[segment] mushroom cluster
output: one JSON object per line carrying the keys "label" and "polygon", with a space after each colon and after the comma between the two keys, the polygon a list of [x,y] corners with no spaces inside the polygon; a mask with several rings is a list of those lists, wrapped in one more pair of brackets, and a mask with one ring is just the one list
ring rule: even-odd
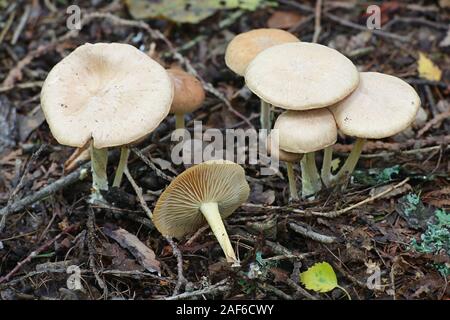
{"label": "mushroom cluster", "polygon": [[[289,37],[286,31],[267,29],[259,29],[238,35],[230,42],[224,59],[231,70],[245,77],[246,86],[261,99],[261,128],[271,130],[269,105],[286,110],[275,120],[274,129],[278,129],[279,141],[279,159],[286,162],[291,200],[297,200],[298,197],[292,163],[301,159],[302,198],[309,197],[320,191],[323,185],[329,187],[341,182],[353,172],[361,152],[365,139],[379,139],[395,135],[410,126],[420,106],[420,100],[414,89],[408,84],[399,78],[375,72],[358,72],[357,68],[347,57],[335,50],[326,46],[314,43],[301,42],[293,36]],[[351,153],[337,174],[331,174],[332,147],[337,140],[338,131],[357,138]],[[320,175],[316,166],[315,152],[325,150]]]}

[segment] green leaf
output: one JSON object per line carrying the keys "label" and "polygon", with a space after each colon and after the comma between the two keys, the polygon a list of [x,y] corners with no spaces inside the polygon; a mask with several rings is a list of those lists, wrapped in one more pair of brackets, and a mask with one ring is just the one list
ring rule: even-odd
{"label": "green leaf", "polygon": [[335,273],[331,265],[326,262],[320,262],[322,263],[317,263],[306,271],[300,274],[300,281],[307,289],[312,290],[318,292],[328,292],[338,287],[337,278]]}

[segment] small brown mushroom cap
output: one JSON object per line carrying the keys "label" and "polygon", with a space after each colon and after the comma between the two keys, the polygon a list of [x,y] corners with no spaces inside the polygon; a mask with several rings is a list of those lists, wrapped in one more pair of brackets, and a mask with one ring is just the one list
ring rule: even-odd
{"label": "small brown mushroom cap", "polygon": [[82,147],[92,138],[95,149],[124,145],[137,140],[153,131],[168,114],[173,96],[173,86],[169,76],[165,69],[145,54],[131,45],[115,43],[101,43],[91,44],[87,43],[79,47],[52,68],[43,85],[41,95],[41,106],[53,135],[60,144],[77,147]]}
{"label": "small brown mushroom cap", "polygon": [[233,40],[228,44],[225,55],[225,63],[229,68],[239,75],[243,76],[248,65],[261,51],[275,45],[291,42],[299,42],[300,40],[292,34],[284,30],[267,28],[261,28],[242,33],[233,38]]}
{"label": "small brown mushroom cap", "polygon": [[179,238],[189,233],[194,232],[207,223],[199,207],[204,203],[217,202],[222,219],[226,218],[234,212],[249,196],[249,186],[245,178],[245,173],[243,168],[239,165],[233,162],[224,160],[210,160],[189,168],[174,179],[158,199],[153,215],[153,221],[156,227],[163,235],[175,237]]}
{"label": "small brown mushroom cap", "polygon": [[414,120],[421,103],[418,95],[414,89],[406,82],[396,77],[376,72],[362,72],[360,75],[360,82],[358,88],[349,96],[335,105],[328,107],[333,113],[339,128],[344,134],[361,138],[376,139],[385,138],[396,134],[409,127]]}
{"label": "small brown mushroom cap", "polygon": [[187,113],[192,112],[196,110],[201,106],[205,99],[205,92],[201,83],[198,79],[182,70],[178,69],[168,69],[167,71],[171,78],[173,82],[174,86],[174,96],[171,107],[170,112],[173,113]]}
{"label": "small brown mushroom cap", "polygon": [[308,153],[323,149],[328,146],[333,145],[337,139],[337,128],[332,114],[327,108],[318,109],[303,111],[287,111],[281,114],[277,119],[273,128],[278,130],[279,138],[279,148],[286,151],[294,153]]}
{"label": "small brown mushroom cap", "polygon": [[[278,159],[282,161],[288,162],[292,162],[291,163],[300,161],[303,157],[304,154],[300,153],[294,153],[285,151],[279,148],[278,153]],[[272,154],[271,150],[272,144],[270,143],[271,141],[270,134],[267,139],[267,151],[270,156]]]}
{"label": "small brown mushroom cap", "polygon": [[334,104],[346,97],[357,87],[359,80],[359,74],[357,69],[349,59],[337,51],[328,47],[319,44],[302,42],[275,45],[261,52],[251,61],[245,72],[245,81],[250,90],[263,100],[277,107],[292,110],[304,110],[322,108]]}

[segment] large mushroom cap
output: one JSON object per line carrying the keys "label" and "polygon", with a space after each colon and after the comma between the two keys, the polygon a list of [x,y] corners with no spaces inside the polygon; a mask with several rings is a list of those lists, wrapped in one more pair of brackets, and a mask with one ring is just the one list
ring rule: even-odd
{"label": "large mushroom cap", "polygon": [[359,76],[357,69],[350,60],[337,51],[328,47],[312,43],[298,42],[276,45],[259,53],[249,65],[245,73],[245,81],[250,90],[263,100],[280,108],[296,110],[301,110],[321,108],[335,103],[341,100],[351,93],[358,86]]}
{"label": "large mushroom cap", "polygon": [[142,52],[130,45],[115,43],[99,43],[95,44],[83,44],[52,68],[44,83],[41,94],[41,105],[53,135],[60,144],[79,147],[85,145],[92,137],[95,148],[113,147],[130,143],[137,140],[154,130],[167,115],[169,111],[173,96],[173,87],[171,79],[163,67]]}
{"label": "large mushroom cap", "polygon": [[307,153],[317,151],[334,144],[337,139],[337,128],[332,113],[325,108],[319,109],[303,111],[287,111],[281,114],[275,122],[274,129],[278,129],[279,137],[279,148],[286,151],[294,153]]}
{"label": "large mushroom cap", "polygon": [[249,197],[249,187],[245,177],[244,169],[240,166],[230,161],[218,160],[210,160],[190,168],[185,171],[174,180],[170,184],[158,199],[153,215],[153,221],[156,227],[163,235],[176,237],[180,237],[197,230],[206,223],[206,221],[199,207],[204,203],[217,202],[222,218],[226,218],[244,202]]}
{"label": "large mushroom cap", "polygon": [[278,29],[261,28],[242,33],[236,36],[229,44],[226,49],[225,58],[226,65],[237,74],[243,76],[248,65],[260,52],[272,46],[284,43],[293,42],[299,42],[300,40],[292,34],[286,31]]}
{"label": "large mushroom cap", "polygon": [[376,72],[362,72],[360,75],[360,82],[358,88],[348,97],[334,106],[329,108],[333,113],[339,128],[344,134],[361,138],[378,139],[388,137],[400,132],[408,127],[414,120],[417,112],[420,106],[420,98],[414,89],[406,82],[396,77]]}
{"label": "large mushroom cap", "polygon": [[187,113],[192,112],[199,108],[203,102],[205,98],[205,93],[203,87],[201,83],[198,79],[182,70],[176,69],[169,69],[168,72],[170,76],[173,81],[174,87],[174,96],[170,112],[173,113]]}

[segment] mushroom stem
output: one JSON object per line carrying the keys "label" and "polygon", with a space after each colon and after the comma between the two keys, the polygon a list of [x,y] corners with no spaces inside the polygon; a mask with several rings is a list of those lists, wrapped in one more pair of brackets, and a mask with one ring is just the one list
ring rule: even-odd
{"label": "mushroom stem", "polygon": [[176,130],[177,129],[183,129],[185,128],[185,124],[184,113],[175,113]]}
{"label": "mushroom stem", "polygon": [[306,153],[301,161],[302,181],[302,197],[305,198],[318,192],[321,188],[321,183],[316,164],[315,159],[315,152]]}
{"label": "mushroom stem", "polygon": [[339,171],[332,179],[333,183],[338,183],[340,182],[347,177],[352,174],[360,157],[362,150],[363,147],[366,141],[366,139],[362,138],[357,138],[356,142],[354,144],[350,154],[347,158],[344,164]]}
{"label": "mushroom stem", "polygon": [[91,144],[90,152],[91,154],[92,183],[93,192],[90,199],[91,203],[100,202],[104,202],[105,200],[101,194],[101,190],[108,190],[107,168],[108,156],[108,148],[97,149]]}
{"label": "mushroom stem", "polygon": [[332,178],[331,170],[332,158],[333,153],[332,146],[329,146],[324,149],[323,161],[321,171],[321,177],[323,182],[326,187],[330,187]]}
{"label": "mushroom stem", "polygon": [[288,179],[289,183],[290,197],[292,200],[299,200],[298,193],[296,186],[295,173],[294,175],[293,164],[290,162],[286,162]]}
{"label": "mushroom stem", "polygon": [[269,132],[271,128],[271,115],[270,104],[266,102],[263,100],[261,100],[260,122],[262,130],[263,129],[267,129]]}
{"label": "mushroom stem", "polygon": [[122,148],[121,146],[121,151],[119,163],[117,168],[116,171],[113,183],[113,187],[120,187],[122,180],[125,168],[127,167],[128,160],[130,151],[128,147],[127,146],[123,146]]}
{"label": "mushroom stem", "polygon": [[224,225],[216,202],[210,202],[208,203],[204,203],[200,206],[200,210],[207,221],[218,241],[221,247],[225,254],[227,261],[235,264],[239,262],[235,254],[231,243]]}

